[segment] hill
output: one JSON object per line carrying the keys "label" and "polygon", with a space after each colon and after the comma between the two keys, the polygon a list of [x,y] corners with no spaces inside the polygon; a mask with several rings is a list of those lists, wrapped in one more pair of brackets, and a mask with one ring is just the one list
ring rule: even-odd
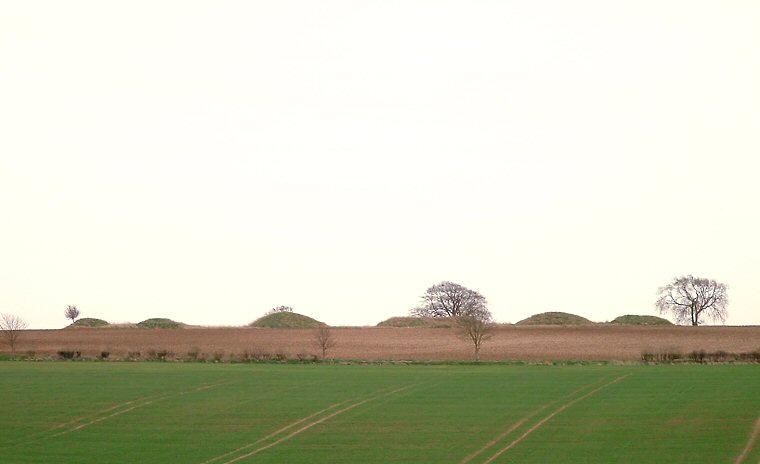
{"label": "hill", "polygon": [[544,313],[536,314],[516,323],[516,325],[560,325],[564,326],[583,325],[593,325],[594,322],[580,316],[562,312],[546,312]]}
{"label": "hill", "polygon": [[616,318],[609,324],[628,325],[674,325],[666,319],[660,317],[647,315],[624,315]]}
{"label": "hill", "polygon": [[262,317],[249,324],[250,327],[269,328],[315,328],[326,325],[322,322],[316,320],[312,318],[301,314],[290,312],[276,312]]}
{"label": "hill", "polygon": [[392,317],[377,324],[377,327],[397,327],[401,328],[408,327],[447,328],[454,327],[454,322],[449,318],[412,317]]}
{"label": "hill", "polygon": [[93,318],[82,318],[77,320],[73,323],[68,326],[73,328],[80,327],[85,327],[89,328],[110,326],[110,324],[106,321],[101,319]]}
{"label": "hill", "polygon": [[165,318],[151,318],[138,323],[136,324],[140,328],[148,328],[155,329],[153,328],[164,329],[176,329],[183,328],[185,324],[178,322]]}

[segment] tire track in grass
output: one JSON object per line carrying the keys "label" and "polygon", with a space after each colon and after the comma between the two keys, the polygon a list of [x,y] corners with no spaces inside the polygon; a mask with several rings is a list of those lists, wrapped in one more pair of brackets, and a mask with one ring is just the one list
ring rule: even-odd
{"label": "tire track in grass", "polygon": [[[202,386],[188,390],[178,392],[178,393],[162,395],[154,397],[146,397],[152,398],[129,407],[104,416],[97,417],[93,419],[52,435],[48,438],[53,438],[76,431],[105,420],[154,403],[163,400],[184,395],[214,388],[225,385],[225,383],[219,383],[215,384],[203,385]],[[98,414],[115,410],[115,409],[140,401],[139,399],[124,403],[100,412]],[[64,425],[70,425],[79,421],[72,421]],[[51,429],[51,431],[62,427],[59,426]]]}
{"label": "tire track in grass", "polygon": [[595,381],[587,385],[582,386],[559,398],[551,401],[539,407],[513,424],[504,431],[477,450],[461,460],[459,464],[466,464],[493,446],[520,427],[527,421],[549,407],[561,401],[574,396],[580,392],[599,382]]}
{"label": "tire track in grass", "polygon": [[[293,422],[279,429],[252,443],[247,444],[221,455],[213,457],[201,463],[202,464],[209,464],[237,453],[251,448],[300,424],[330,410],[349,402],[351,400],[345,400],[341,402],[336,403]],[[388,389],[386,388],[378,391],[376,394]]]}
{"label": "tire track in grass", "polygon": [[237,453],[251,448],[262,442],[263,442],[294,427],[325,412],[337,407],[348,402],[350,400],[346,400],[340,403],[336,403],[287,425],[252,443],[244,445],[234,450],[218,456],[209,459],[200,464],[209,464]]}
{"label": "tire track in grass", "polygon": [[[735,464],[741,464],[745,460],[747,456],[753,448],[757,440],[760,435],[760,416],[755,423],[751,433],[747,442],[744,448],[740,454],[733,463]],[[757,463],[760,464],[760,461]]]}
{"label": "tire track in grass", "polygon": [[51,432],[56,430],[67,426],[73,424],[86,420],[94,416],[98,416],[109,412],[114,410],[137,402],[146,400],[158,397],[157,395],[152,395],[120,403],[104,409],[82,416],[54,426],[47,430]]}
{"label": "tire track in grass", "polygon": [[525,432],[510,443],[483,462],[483,464],[489,464],[501,455],[519,443],[554,417],[575,404],[620,381],[632,374],[625,374],[569,402],[561,406],[553,412],[532,426]]}
{"label": "tire track in grass", "polygon": [[64,434],[65,432],[61,432],[50,435],[50,433],[60,429],[86,420],[90,420],[94,417],[96,418],[101,415],[140,401],[148,400],[154,398],[159,398],[159,395],[153,395],[135,399],[128,401],[116,404],[107,408],[99,410],[54,426],[46,430],[31,434],[24,439],[15,443],[6,445],[5,447],[13,447],[32,443],[45,438],[49,438]]}
{"label": "tire track in grass", "polygon": [[[279,438],[273,442],[255,449],[247,453],[224,462],[223,464],[230,464],[248,458],[288,440],[306,431],[311,428],[332,418],[371,401],[381,398],[390,396],[400,392],[417,386],[417,384],[413,384],[384,393],[376,393],[362,400],[358,401],[304,425],[296,430],[286,435]],[[259,443],[265,439],[261,439],[256,443]],[[380,392],[388,389],[383,389],[378,391]],[[314,417],[318,414],[313,414],[312,417]],[[290,426],[284,429],[293,428]],[[270,437],[275,434],[270,434]],[[345,402],[338,404],[345,404]],[[226,453],[228,455],[233,453]],[[300,421],[302,424],[304,421]],[[320,411],[325,412],[326,410]]]}

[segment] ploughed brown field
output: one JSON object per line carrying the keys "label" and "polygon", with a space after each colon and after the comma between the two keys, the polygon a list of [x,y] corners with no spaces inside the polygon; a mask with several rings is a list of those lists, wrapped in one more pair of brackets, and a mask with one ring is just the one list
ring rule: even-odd
{"label": "ploughed brown field", "polygon": [[[760,326],[725,327],[633,326],[587,326],[569,327],[547,326],[509,326],[496,329],[492,338],[483,344],[481,355],[482,360],[520,360],[527,361],[584,360],[639,361],[643,351],[676,351],[687,353],[696,350],[736,352],[747,352],[760,349]],[[34,352],[37,356],[54,355],[60,350],[81,351],[82,356],[95,357],[103,351],[109,351],[112,358],[124,358],[130,352],[140,352],[143,358],[150,352],[169,351],[169,357],[187,358],[189,352],[195,351],[208,360],[223,353],[223,359],[239,359],[244,352],[254,356],[279,355],[294,358],[319,354],[314,329],[215,328],[157,329],[110,328],[79,328],[59,330],[26,330],[18,340],[17,353]],[[472,358],[472,344],[460,338],[455,329],[439,328],[403,328],[368,327],[364,328],[331,328],[336,345],[327,352],[330,358],[366,360],[468,360]]]}

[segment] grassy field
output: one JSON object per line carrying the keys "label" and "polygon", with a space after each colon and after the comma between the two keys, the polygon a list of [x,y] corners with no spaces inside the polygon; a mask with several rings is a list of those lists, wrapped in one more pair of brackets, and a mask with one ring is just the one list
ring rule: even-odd
{"label": "grassy field", "polygon": [[561,366],[515,365],[310,365],[61,362],[0,362],[0,463],[103,463],[126,462],[159,463],[401,463],[757,463],[760,459],[757,437],[760,408],[760,368],[756,365]]}

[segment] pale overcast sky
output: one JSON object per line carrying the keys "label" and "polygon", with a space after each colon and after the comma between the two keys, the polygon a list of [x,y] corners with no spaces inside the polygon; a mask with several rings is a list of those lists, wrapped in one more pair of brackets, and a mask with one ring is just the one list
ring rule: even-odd
{"label": "pale overcast sky", "polygon": [[372,325],[391,316],[406,315],[427,287],[445,279],[484,293],[497,320],[510,323],[542,311],[566,311],[602,322],[623,314],[653,314],[657,288],[683,273],[714,278],[731,286],[728,324],[760,324],[760,52],[760,1],[392,1],[3,1],[0,9],[0,312],[19,314],[34,328],[63,328],[65,305],[76,304],[84,316],[116,322],[162,317],[203,325],[244,325],[278,304],[335,325]]}

